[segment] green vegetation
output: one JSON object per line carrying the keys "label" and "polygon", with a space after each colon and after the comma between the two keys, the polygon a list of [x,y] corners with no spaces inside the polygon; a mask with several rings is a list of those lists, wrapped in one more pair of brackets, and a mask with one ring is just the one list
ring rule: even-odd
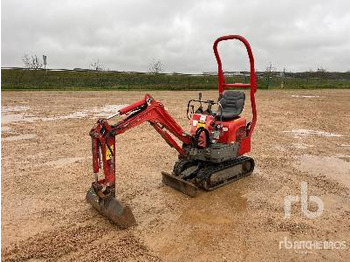
{"label": "green vegetation", "polygon": [[[12,69],[2,69],[1,84],[2,90],[141,90],[186,90],[213,89],[217,89],[217,76],[213,75],[166,74],[155,74],[131,72],[95,71],[74,71],[34,70]],[[350,73],[336,73],[321,71],[323,72],[286,73],[282,79],[280,72],[258,72],[258,82],[259,88],[268,89],[281,88],[282,81],[284,89],[295,88],[350,88]],[[239,82],[246,83],[250,80],[246,72],[241,72],[241,75],[226,77],[226,82]]]}

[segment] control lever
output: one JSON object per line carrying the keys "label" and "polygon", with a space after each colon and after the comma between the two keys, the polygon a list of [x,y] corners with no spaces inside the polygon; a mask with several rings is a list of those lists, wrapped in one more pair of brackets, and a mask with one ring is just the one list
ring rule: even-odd
{"label": "control lever", "polygon": [[213,100],[209,100],[207,101],[208,103],[208,107],[207,111],[210,112],[212,111],[212,106],[215,102]]}
{"label": "control lever", "polygon": [[203,107],[202,106],[202,92],[199,92],[199,99],[200,105],[201,111]]}

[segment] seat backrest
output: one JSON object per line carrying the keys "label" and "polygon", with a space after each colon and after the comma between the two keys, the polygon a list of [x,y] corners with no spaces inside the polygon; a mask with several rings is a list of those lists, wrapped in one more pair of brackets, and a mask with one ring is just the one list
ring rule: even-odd
{"label": "seat backrest", "polygon": [[[245,96],[244,92],[232,90],[225,90],[219,102],[222,106],[222,119],[225,120],[230,120],[236,118],[242,113],[244,106],[245,100]],[[219,108],[216,116],[221,117],[221,113]]]}

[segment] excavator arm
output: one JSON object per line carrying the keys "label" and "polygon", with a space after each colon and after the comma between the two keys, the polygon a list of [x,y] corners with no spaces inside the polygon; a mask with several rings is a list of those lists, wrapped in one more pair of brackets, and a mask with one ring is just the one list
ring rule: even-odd
{"label": "excavator arm", "polygon": [[[187,154],[170,134],[176,137],[184,144],[192,144],[192,137],[184,131],[168,113],[165,109],[163,104],[154,100],[148,93],[142,100],[121,109],[113,115],[104,119],[99,119],[90,132],[92,140],[92,148],[93,158],[92,156],[93,171],[95,175],[95,181],[87,192],[86,199],[98,212],[107,217],[122,228],[126,228],[136,224],[136,220],[129,206],[123,206],[115,197],[115,184],[116,162],[115,156],[116,148],[115,137],[120,134],[145,122],[148,121],[170,146],[175,148],[181,156]],[[123,116],[122,120],[112,125],[107,121],[116,116]],[[102,167],[104,176],[99,180],[99,172]]]}
{"label": "excavator arm", "polygon": [[[170,133],[185,144],[190,144],[192,140],[191,136],[184,131],[169,114],[165,109],[163,104],[155,100],[148,94],[143,99],[135,103],[120,109],[117,113],[106,119],[99,119],[90,132],[90,136],[92,137],[93,168],[96,178],[95,186],[94,187],[100,197],[104,197],[105,193],[109,193],[114,188],[115,178],[115,153],[116,149],[115,142],[115,136],[123,133],[128,130],[148,121],[151,125],[164,139],[169,145],[177,150],[180,155],[185,155],[185,151],[182,148],[173,138],[169,133]],[[108,120],[118,115],[125,117],[114,125],[110,125]],[[103,166],[104,178],[98,181],[98,173]],[[109,187],[108,191],[105,187]]]}

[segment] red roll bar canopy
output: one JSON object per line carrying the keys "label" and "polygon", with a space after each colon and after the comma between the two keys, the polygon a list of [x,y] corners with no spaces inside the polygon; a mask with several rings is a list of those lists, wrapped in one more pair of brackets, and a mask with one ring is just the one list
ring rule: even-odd
{"label": "red roll bar canopy", "polygon": [[[227,35],[218,38],[214,43],[213,47],[218,66],[218,85],[219,95],[220,97],[226,88],[250,88],[250,96],[252,112],[253,116],[250,127],[248,136],[250,136],[255,126],[257,119],[256,105],[255,98],[255,93],[257,89],[256,75],[254,65],[254,59],[251,47],[248,41],[243,37],[239,35]],[[218,51],[218,46],[219,42],[229,40],[234,40],[236,39],[243,43],[247,51],[249,59],[250,65],[250,84],[240,83],[226,83],[224,73],[222,67],[222,63]]]}

